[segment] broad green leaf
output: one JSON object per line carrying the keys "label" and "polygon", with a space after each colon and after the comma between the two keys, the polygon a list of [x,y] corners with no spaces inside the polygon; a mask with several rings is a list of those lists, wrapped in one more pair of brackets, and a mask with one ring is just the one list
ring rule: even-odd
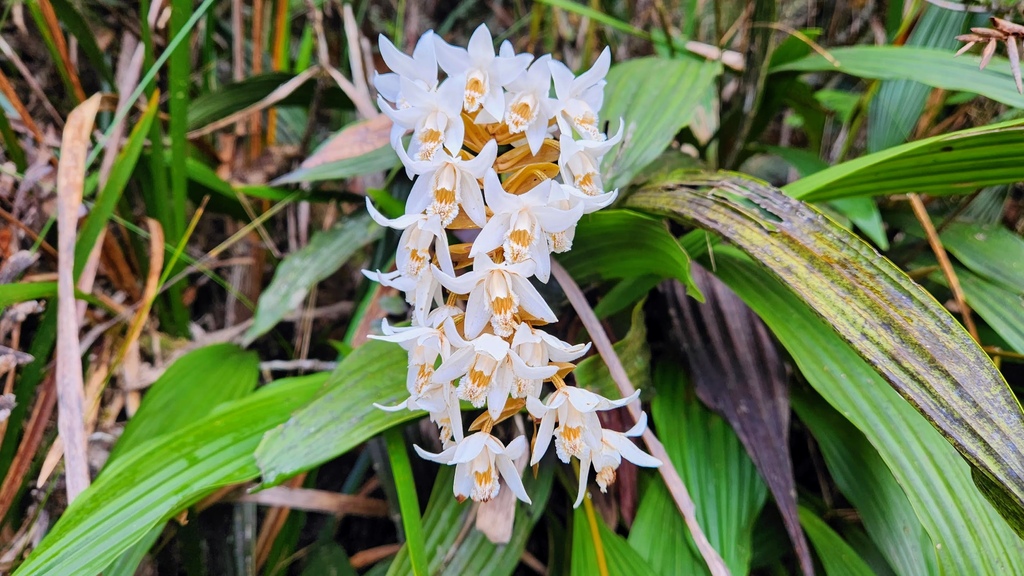
{"label": "broad green leaf", "polygon": [[1019,293],[1024,292],[1024,239],[1003,226],[957,222],[945,227],[940,236],[944,247],[969,269],[1006,289]]}
{"label": "broad green leaf", "polygon": [[605,158],[602,168],[605,187],[611,189],[626,186],[666,149],[678,132],[688,125],[693,116],[695,108],[706,88],[710,87],[722,70],[721,63],[694,58],[671,59],[655,57],[648,57],[627,61],[613,66],[608,73],[601,119],[610,123],[609,134],[618,129],[620,118],[625,124],[623,131],[623,142],[612,149]]}
{"label": "broad green leaf", "polygon": [[598,318],[603,319],[623,310],[637,302],[645,296],[663,280],[660,276],[652,275],[643,275],[621,280],[600,297],[597,304],[594,308],[594,313]]}
{"label": "broad green leaf", "polygon": [[920,521],[932,540],[940,568],[947,574],[1024,574],[1024,543],[1000,517],[972,481],[970,468],[929,422],[901,397],[824,321],[793,293],[762,268],[731,247],[718,247],[715,252],[716,273],[761,317],[791,355],[807,382],[864,434],[878,452],[904,491]]}
{"label": "broad green leaf", "polygon": [[[888,80],[882,82],[875,96],[871,99],[868,112],[867,137],[868,152],[876,152],[905,142],[912,133],[921,116],[932,88],[912,80]],[[904,46],[921,47],[948,53],[955,51],[958,44],[956,37],[962,30],[968,15],[967,11],[956,11],[933,5],[924,4],[922,12]]]}
{"label": "broad green leaf", "polygon": [[810,207],[767,185],[733,174],[702,175],[639,191],[630,198],[630,206],[693,222],[715,231],[757,260],[794,292],[818,314],[961,451],[966,460],[1003,486],[1006,498],[1024,515],[1024,452],[1020,432],[1024,427],[1024,411],[991,360],[949,313],[923,289],[861,240]]}
{"label": "broad green leaf", "polygon": [[[473,502],[459,503],[453,495],[454,467],[442,465],[435,482],[423,520],[423,526],[429,558],[429,574],[436,576],[454,576],[474,574],[484,574],[497,576],[513,574],[519,563],[528,540],[536,524],[543,515],[552,489],[553,469],[542,464],[537,478],[527,469],[523,478],[525,488],[533,502],[532,506],[516,501],[512,535],[509,543],[502,545],[492,544],[483,533],[473,528],[460,539],[466,523],[472,521]],[[412,574],[407,550],[404,546],[396,556],[387,573],[396,576]]]}
{"label": "broad green leaf", "polygon": [[408,394],[406,386],[407,353],[397,344],[373,340],[359,347],[344,359],[315,398],[284,423],[267,433],[256,451],[256,458],[263,476],[264,487],[275,485],[296,474],[308,470],[349,450],[386,429],[425,414],[418,411],[387,412],[375,408],[372,404],[393,405],[403,401]]}
{"label": "broad green leaf", "polygon": [[[696,505],[696,519],[732,574],[747,574],[750,569],[753,528],[758,515],[766,500],[768,490],[739,439],[726,421],[709,410],[693,396],[679,367],[672,364],[660,364],[655,371],[655,386],[657,394],[652,403],[652,418],[660,439]],[[706,564],[698,553],[687,528],[660,478],[654,478],[643,496],[629,537],[629,544],[662,575],[707,573]]]}
{"label": "broad green leaf", "polygon": [[874,573],[863,559],[836,533],[826,523],[807,508],[799,507],[799,515],[801,524],[813,544],[827,576],[874,576]]}
{"label": "broad green leaf", "polygon": [[609,528],[597,513],[590,519],[583,505],[573,512],[571,576],[591,576],[604,573],[599,568],[599,548],[603,556],[608,576],[655,576],[659,574],[633,549],[627,541]]}
{"label": "broad green leaf", "polygon": [[[984,319],[991,327],[1015,352],[1024,353],[1024,284],[1015,291],[1009,291],[1002,285],[995,283],[957,266],[955,269],[969,307]],[[932,275],[933,280],[946,284],[945,279],[940,272]]]}
{"label": "broad green leaf", "polygon": [[916,141],[844,162],[787,185],[783,189],[788,195],[808,201],[817,201],[859,196],[879,196],[912,192],[932,194],[966,194],[989,185],[1017,182],[1021,179],[1019,146],[1024,136],[1024,121],[1015,120],[951,133]]}
{"label": "broad green leaf", "polygon": [[216,344],[197,349],[176,360],[147,391],[137,412],[129,421],[111,453],[109,463],[129,453],[136,447],[147,441],[167,433],[173,433],[204,417],[220,404],[246,396],[256,388],[259,375],[258,356],[253,352],[247,352],[232,344]]}
{"label": "broad green leaf", "polygon": [[383,431],[400,512],[405,540],[405,547],[410,559],[412,573],[416,576],[428,576],[427,564],[428,560],[424,542],[422,523],[416,489],[415,480],[408,453],[408,448],[402,430],[394,428]]}
{"label": "broad green leaf", "polygon": [[158,437],[133,450],[104,470],[92,485],[78,496],[16,574],[20,576],[58,574],[95,574],[102,570],[153,528],[220,487],[250,480],[258,475],[253,452],[264,433],[287,419],[291,412],[308,401],[325,380],[324,374],[281,380],[244,399],[224,404],[208,416],[175,433]]}
{"label": "broad green leaf", "polygon": [[[175,434],[197,420],[203,418],[222,403],[242,398],[252,392],[259,380],[258,357],[254,352],[246,352],[231,344],[216,344],[195,350],[176,360],[147,391],[137,412],[129,421],[110,454],[107,466],[147,441],[166,434]],[[152,529],[143,539],[136,543],[103,572],[105,576],[130,576],[134,574],[140,562],[162,532],[162,525]]]}
{"label": "broad green leaf", "polygon": [[245,342],[250,343],[271,329],[288,313],[300,305],[313,285],[334,273],[358,251],[381,236],[383,230],[366,213],[345,220],[329,230],[315,234],[307,246],[286,257],[277,268],[272,281],[260,296],[252,325],[246,333]]}
{"label": "broad green leaf", "polygon": [[803,59],[774,68],[773,72],[795,71],[804,72],[819,72],[828,71],[841,72],[863,78],[890,80],[912,80],[935,88],[976,93],[1012,107],[1024,108],[1024,97],[1017,92],[1008,61],[1004,58],[994,57],[989,65],[983,70],[979,70],[980,56],[966,54],[955,58],[951,51],[917,47],[879,46],[862,45],[849,47],[831,48],[828,53],[840,64],[835,65],[819,54],[813,53]]}
{"label": "broad green leaf", "polygon": [[702,301],[702,297],[690,276],[690,258],[669,231],[662,220],[648,215],[629,210],[605,210],[584,216],[578,224],[573,241],[573,250],[559,255],[559,261],[577,281],[582,283],[602,279],[625,279],[643,276],[656,276],[662,279],[675,278],[686,286],[688,293]]}
{"label": "broad green leaf", "polygon": [[275,179],[271,184],[276,185],[314,182],[326,180],[340,180],[353,177],[392,169],[399,164],[399,159],[392,147],[388,145],[354,157],[322,164],[307,168],[300,168]]}
{"label": "broad green leaf", "polygon": [[[643,301],[634,307],[628,332],[613,347],[633,385],[637,390],[648,390],[651,383],[650,367],[651,363],[651,353],[648,346],[646,325],[643,310]],[[622,396],[605,363],[599,355],[592,355],[579,362],[573,373],[577,385],[591,390],[608,398],[618,399]]]}
{"label": "broad green leaf", "polygon": [[866,530],[891,566],[902,576],[939,574],[934,546],[904,491],[882,458],[864,435],[838,412],[811,392],[800,393],[798,389],[792,396],[793,408],[814,437],[824,457],[828,469],[840,490],[855,507]]}

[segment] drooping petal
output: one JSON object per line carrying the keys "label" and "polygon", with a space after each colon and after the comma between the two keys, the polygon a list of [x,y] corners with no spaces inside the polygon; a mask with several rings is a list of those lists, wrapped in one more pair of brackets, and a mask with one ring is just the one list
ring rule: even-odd
{"label": "drooping petal", "polygon": [[557,322],[557,317],[540,294],[527,279],[519,275],[511,274],[510,276],[514,289],[520,300],[520,308],[537,318],[549,323]]}
{"label": "drooping petal", "polygon": [[[518,499],[528,504],[532,504],[523,484],[521,477],[515,465],[508,455],[498,455],[495,459],[495,464],[502,478],[504,479],[507,486]],[[525,445],[525,437],[521,436],[515,440],[523,440]]]}
{"label": "drooping petal", "polygon": [[447,464],[451,463],[457,448],[454,446],[447,449],[438,454],[432,453],[425,450],[414,444],[414,449],[421,458],[443,464]]}
{"label": "drooping petal", "polygon": [[587,490],[587,482],[591,465],[591,455],[589,451],[580,458],[580,465],[578,495],[573,507],[577,509],[582,502]]}
{"label": "drooping petal", "polygon": [[660,460],[642,451],[630,440],[621,433],[607,433],[603,439],[603,441],[611,445],[620,453],[622,457],[639,466],[646,467],[658,467],[663,464]]}
{"label": "drooping petal", "polygon": [[460,442],[452,456],[451,462],[455,464],[469,462],[475,458],[484,448],[491,436],[489,433],[482,432],[478,432],[464,438],[462,442]]}

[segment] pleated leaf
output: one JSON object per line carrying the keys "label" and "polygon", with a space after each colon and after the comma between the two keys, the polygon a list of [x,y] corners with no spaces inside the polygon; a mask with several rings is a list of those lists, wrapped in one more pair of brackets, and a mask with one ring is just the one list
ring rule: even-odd
{"label": "pleated leaf", "polygon": [[666,149],[677,133],[689,124],[705,90],[710,87],[722,70],[720,62],[687,57],[674,59],[653,57],[630,60],[613,66],[608,73],[603,106],[601,112],[601,121],[609,123],[609,136],[617,130],[621,119],[625,122],[623,141],[612,149],[603,161],[602,172],[605,176],[604,184],[608,190],[624,186],[636,177]]}
{"label": "pleated leaf", "polygon": [[716,275],[725,282],[762,318],[789,353],[805,379],[830,404],[864,434],[894,475],[932,541],[940,570],[945,574],[1024,574],[1024,544],[972,482],[970,468],[927,420],[893,390],[874,369],[797,295],[732,246],[715,249]]}
{"label": "pleated leaf", "polygon": [[659,574],[634,550],[626,540],[614,532],[604,523],[599,514],[594,515],[593,520],[596,530],[582,505],[573,512],[572,549],[570,576],[591,576],[605,573],[600,569],[600,558],[603,557],[608,576],[655,576]]}
{"label": "pleated leaf", "polygon": [[881,196],[912,191],[934,195],[971,193],[984,186],[1017,182],[1021,177],[1019,148],[1024,139],[1024,121],[1015,120],[1002,123],[950,133],[916,141],[844,162],[796,181],[782,188],[788,195],[808,201],[817,201],[860,196]]}
{"label": "pleated leaf", "polygon": [[865,561],[826,523],[806,508],[800,507],[799,512],[799,518],[821,560],[827,576],[874,576],[873,572]]}
{"label": "pleated leaf", "polygon": [[864,242],[810,207],[763,183],[734,174],[701,175],[637,192],[629,200],[631,206],[689,221],[715,231],[746,252],[798,295],[961,451],[966,460],[1002,487],[1003,509],[1016,511],[1010,518],[1016,525],[1024,514],[1024,441],[1019,433],[1024,427],[1024,411],[991,360],[948,312],[923,289]]}

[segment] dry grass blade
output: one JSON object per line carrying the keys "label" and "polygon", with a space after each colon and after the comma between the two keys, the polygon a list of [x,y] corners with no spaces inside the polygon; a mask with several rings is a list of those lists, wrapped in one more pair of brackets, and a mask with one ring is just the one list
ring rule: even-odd
{"label": "dry grass blade", "polygon": [[258,112],[270,107],[279,102],[291,94],[298,88],[302,86],[305,82],[319,74],[322,70],[317,66],[312,66],[278,87],[265,97],[257,102],[245,108],[200,128],[188,132],[187,137],[191,139],[203,136],[225,127],[229,126]]}
{"label": "dry grass blade", "polygon": [[34,120],[1,68],[0,69],[0,91],[4,96],[12,105],[27,129],[30,131],[38,143],[42,144],[44,140],[43,134],[39,127]]}
{"label": "dry grass blade", "polygon": [[995,52],[997,44],[997,40],[993,39],[989,40],[982,52],[982,58],[979,67],[980,69],[984,69],[989,63]]}
{"label": "dry grass blade", "polygon": [[37,0],[38,5],[62,60],[61,65],[66,72],[69,80],[72,85],[76,100],[80,103],[86,99],[76,68],[72,61],[65,37],[56,13],[49,0]]}
{"label": "dry grass blade", "polygon": [[55,380],[52,373],[41,384],[32,412],[25,427],[25,431],[14,458],[0,487],[0,517],[5,517],[21,487],[39,448],[53,412],[56,402]]}
{"label": "dry grass blade", "polygon": [[[697,548],[713,576],[723,576],[731,574],[718,552],[710,543],[697,520],[694,503],[686,487],[659,440],[648,428],[643,434],[643,439],[651,454],[665,463],[658,469],[682,516],[696,544]],[[627,396],[633,394],[635,390],[602,325],[587,301],[585,295],[566,270],[558,262],[553,260],[551,273],[563,290],[591,337],[594,346],[606,364],[622,395]],[[640,417],[639,400],[627,407],[635,421]]]}
{"label": "dry grass blade", "polygon": [[1016,38],[1012,36],[1006,40],[1008,57],[1018,92],[1024,94],[1024,84],[1022,84],[1020,61],[1020,56]]}
{"label": "dry grass blade", "polygon": [[92,128],[102,100],[102,94],[96,94],[73,110],[69,116],[63,136],[57,177],[58,195],[58,315],[56,376],[58,403],[58,432],[65,445],[67,495],[69,503],[90,484],[89,476],[84,416],[84,394],[75,293],[74,262],[78,213],[82,201],[87,153]]}
{"label": "dry grass blade", "polygon": [[239,497],[238,501],[336,515],[350,515],[368,517],[388,517],[388,506],[386,501],[356,495],[344,494],[321,490],[296,488],[278,486],[252,494],[245,494]]}

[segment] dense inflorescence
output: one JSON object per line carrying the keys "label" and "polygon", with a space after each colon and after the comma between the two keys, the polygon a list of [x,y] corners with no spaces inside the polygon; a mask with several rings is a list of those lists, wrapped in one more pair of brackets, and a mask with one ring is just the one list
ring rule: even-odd
{"label": "dense inflorescence", "polygon": [[[437,425],[443,451],[436,455],[415,447],[422,457],[456,467],[455,496],[484,502],[498,495],[502,481],[521,500],[530,503],[514,461],[527,454],[527,439],[521,435],[506,445],[491,433],[494,425],[526,408],[538,423],[530,464],[538,464],[553,440],[558,457],[568,464],[573,456],[580,461],[580,488],[576,506],[583,500],[591,467],[603,492],[613,480],[623,457],[641,466],[659,466],[661,462],[638,449],[630,439],[644,432],[646,415],[625,433],[603,429],[597,413],[636,401],[636,395],[614,401],[565,382],[576,361],[591,345],[569,345],[540,328],[558,320],[531,280],[547,283],[551,272],[551,254],[570,250],[579,218],[611,204],[618,192],[605,192],[598,168],[602,158],[621,138],[622,120],[617,134],[608,139],[597,122],[611,53],[605,48],[592,68],[579,76],[547,55],[516,54],[507,40],[495,54],[490,31],[481,24],[465,48],[451,46],[430,31],[420,38],[411,57],[399,51],[382,35],[379,50],[392,73],[375,76],[379,108],[393,120],[392,144],[414,182],[402,216],[388,220],[368,202],[368,211],[379,224],[403,231],[393,273],[364,272],[371,278],[403,292],[412,309],[410,327],[391,327],[384,320],[380,339],[399,343],[409,352],[408,400],[387,410],[425,410]],[[464,434],[460,400],[487,411]],[[478,229],[474,241],[449,245],[448,230],[465,236]],[[544,395],[548,381],[555,391]],[[402,139],[411,130],[408,148]]]}

